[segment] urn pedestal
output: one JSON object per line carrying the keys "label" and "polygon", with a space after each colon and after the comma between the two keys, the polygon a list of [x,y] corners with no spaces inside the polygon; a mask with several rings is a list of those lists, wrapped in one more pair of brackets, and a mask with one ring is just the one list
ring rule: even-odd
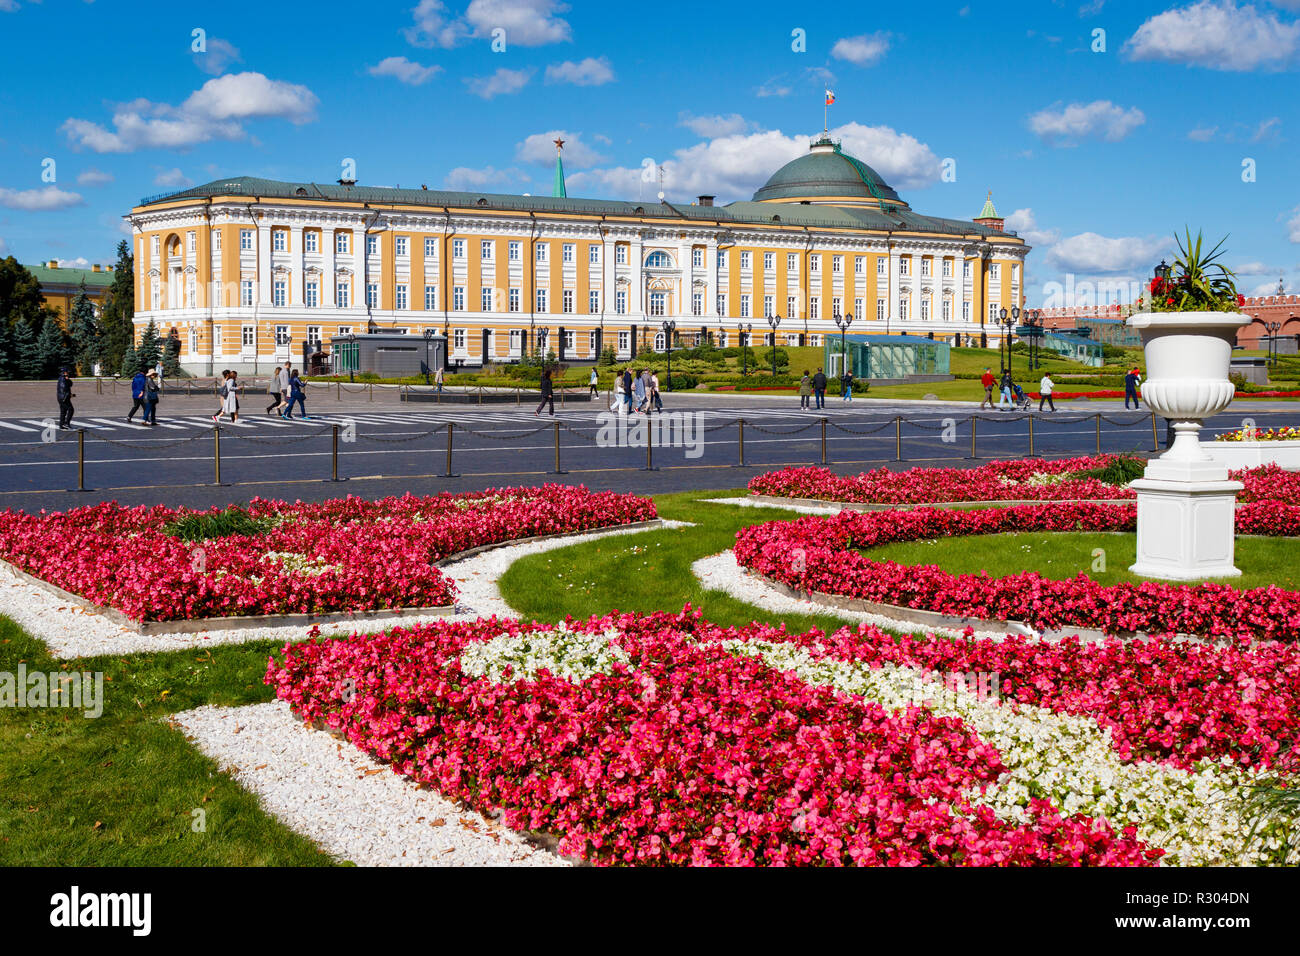
{"label": "urn pedestal", "polygon": [[1172,580],[1240,576],[1234,562],[1236,493],[1244,486],[1229,479],[1227,465],[1208,456],[1198,440],[1203,420],[1225,409],[1236,391],[1227,377],[1236,331],[1251,320],[1236,313],[1156,313],[1134,315],[1128,323],[1141,333],[1149,378],[1143,386],[1143,396],[1150,408],[1173,423],[1175,441],[1162,457],[1150,461],[1142,478],[1131,484],[1137,494],[1137,560],[1129,570],[1141,576]]}

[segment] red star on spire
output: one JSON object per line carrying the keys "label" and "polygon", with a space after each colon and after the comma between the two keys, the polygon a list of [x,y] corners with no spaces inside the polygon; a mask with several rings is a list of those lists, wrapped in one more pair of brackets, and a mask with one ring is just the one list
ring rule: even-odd
{"label": "red star on spire", "polygon": [[557,146],[557,151],[562,150],[565,141],[558,138],[552,142]]}

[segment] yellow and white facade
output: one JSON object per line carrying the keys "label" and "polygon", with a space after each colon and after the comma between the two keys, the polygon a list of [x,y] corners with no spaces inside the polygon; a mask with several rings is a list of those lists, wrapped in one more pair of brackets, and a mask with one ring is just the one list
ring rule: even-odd
{"label": "yellow and white facade", "polygon": [[691,203],[609,201],[284,182],[236,176],[145,202],[130,212],[135,258],[137,335],[152,318],[164,336],[174,327],[182,340],[181,364],[198,375],[228,367],[253,372],[301,355],[304,341],[323,344],[352,331],[446,334],[450,360],[469,366],[517,360],[536,346],[568,362],[593,361],[606,344],[622,359],[664,344],[661,325],[669,319],[689,345],[705,334],[722,345],[770,341],[769,316],[779,316],[777,343],[817,345],[836,329],[836,316],[853,315],[852,333],[917,334],[956,344],[997,346],[997,311],[1023,303],[1025,243],[1002,228],[989,203],[979,220],[941,219],[917,214],[869,168],[824,139],[776,173],[752,200],[714,207],[710,196]]}

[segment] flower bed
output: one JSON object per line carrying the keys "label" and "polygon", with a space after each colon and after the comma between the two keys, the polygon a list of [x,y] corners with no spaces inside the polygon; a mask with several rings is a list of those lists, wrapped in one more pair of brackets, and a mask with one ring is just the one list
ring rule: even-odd
{"label": "flower bed", "polygon": [[580,531],[653,519],[656,513],[650,499],[630,495],[590,492],[584,487],[550,485],[539,488],[496,489],[472,494],[390,498],[372,502],[353,497],[312,504],[254,500],[247,510],[249,520],[266,528],[262,534],[236,534],[189,543],[164,531],[164,526],[196,513],[161,506],[125,508],[109,502],[59,513],[0,512],[0,557],[26,572],[139,622],[240,616],[356,612],[393,608],[446,606],[454,600],[454,587],[432,564],[453,553],[522,537]]}
{"label": "flower bed", "polygon": [[[830,518],[814,517],[749,526],[737,533],[734,554],[739,565],[802,592],[820,592],[961,617],[991,620],[1020,620],[1038,629],[1087,628],[1118,635],[1136,632],[1181,633],[1252,640],[1300,641],[1300,594],[1272,586],[1242,591],[1223,584],[1177,585],[1154,582],[1102,586],[1083,574],[1062,582],[1028,571],[996,579],[984,574],[951,574],[935,566],[912,566],[870,559],[857,550],[889,543],[941,537],[1027,531],[1135,531],[1136,506],[1087,503],[1060,503],[971,510],[920,508],[911,511],[841,512]],[[1237,533],[1279,536],[1300,536],[1300,507],[1271,502],[1250,503],[1237,509]]]}
{"label": "flower bed", "polygon": [[[1071,477],[1077,472],[1106,467],[1119,458],[1113,454],[1054,460],[1040,459],[996,461],[974,468],[915,468],[899,473],[882,468],[851,476],[841,476],[824,467],[792,467],[759,475],[749,481],[748,490],[753,494],[857,503],[904,504],[973,501],[1134,499],[1136,494],[1125,486],[1106,484],[1098,479]],[[1300,504],[1300,476],[1273,466],[1231,472],[1246,487],[1237,497],[1242,502],[1269,500]]]}
{"label": "flower bed", "polygon": [[1216,435],[1214,440],[1218,442],[1265,442],[1300,441],[1300,427],[1292,426],[1263,429],[1256,427],[1245,427],[1232,431]]}
{"label": "flower bed", "polygon": [[[1300,710],[1300,652],[1278,645],[1253,650],[1152,642],[1096,647],[1028,642],[896,641],[871,628],[799,635],[761,625],[724,630],[688,610],[679,615],[612,615],[540,630],[511,621],[443,623],[364,638],[287,645],[265,678],[306,722],[330,728],[405,776],[488,813],[502,812],[506,826],[557,835],[560,850],[600,864],[827,864],[1119,865],[1278,862],[1289,818],[1248,825],[1250,786],[1263,774],[1291,774]],[[984,693],[935,673],[979,671],[996,679],[996,692]]]}

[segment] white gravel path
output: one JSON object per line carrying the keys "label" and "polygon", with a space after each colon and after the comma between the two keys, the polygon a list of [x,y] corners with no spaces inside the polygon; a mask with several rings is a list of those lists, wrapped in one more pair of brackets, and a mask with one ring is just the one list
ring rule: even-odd
{"label": "white gravel path", "polygon": [[844,509],[840,504],[829,502],[823,506],[792,504],[777,504],[748,497],[738,497],[734,498],[713,498],[700,500],[706,503],[715,503],[746,507],[776,509],[808,514],[834,514]]}
{"label": "white gravel path", "polygon": [[[0,567],[0,613],[11,618],[32,635],[45,642],[56,657],[69,658],[148,652],[166,652],[270,639],[283,642],[305,639],[309,628],[302,626],[262,626],[228,630],[166,633],[142,635],[101,615],[71,604]],[[495,584],[511,564],[522,557],[612,535],[647,533],[657,528],[632,528],[574,534],[490,550],[444,566],[441,571],[456,582],[459,594],[455,615],[424,616],[369,622],[361,626],[367,631],[443,620],[512,615]],[[319,625],[322,636],[349,634],[359,629],[357,622],[342,621]],[[688,523],[662,521],[658,528],[680,528]]]}
{"label": "white gravel path", "polygon": [[[882,615],[836,608],[816,603],[808,599],[791,597],[745,571],[737,562],[731,550],[703,558],[693,563],[692,572],[707,589],[723,592],[741,601],[774,613],[792,613],[833,616],[855,623],[863,622],[898,633],[936,634],[941,636],[962,637],[963,631],[933,626],[910,625]],[[1006,636],[1003,631],[975,631],[974,637],[1001,640]]]}
{"label": "white gravel path", "polygon": [[520,835],[429,790],[420,789],[349,743],[308,727],[295,718],[285,702],[278,701],[235,708],[202,707],[175,715],[173,720],[201,752],[212,758],[240,784],[258,796],[264,809],[335,857],[364,866],[565,866],[566,862],[549,851],[529,845]]}

